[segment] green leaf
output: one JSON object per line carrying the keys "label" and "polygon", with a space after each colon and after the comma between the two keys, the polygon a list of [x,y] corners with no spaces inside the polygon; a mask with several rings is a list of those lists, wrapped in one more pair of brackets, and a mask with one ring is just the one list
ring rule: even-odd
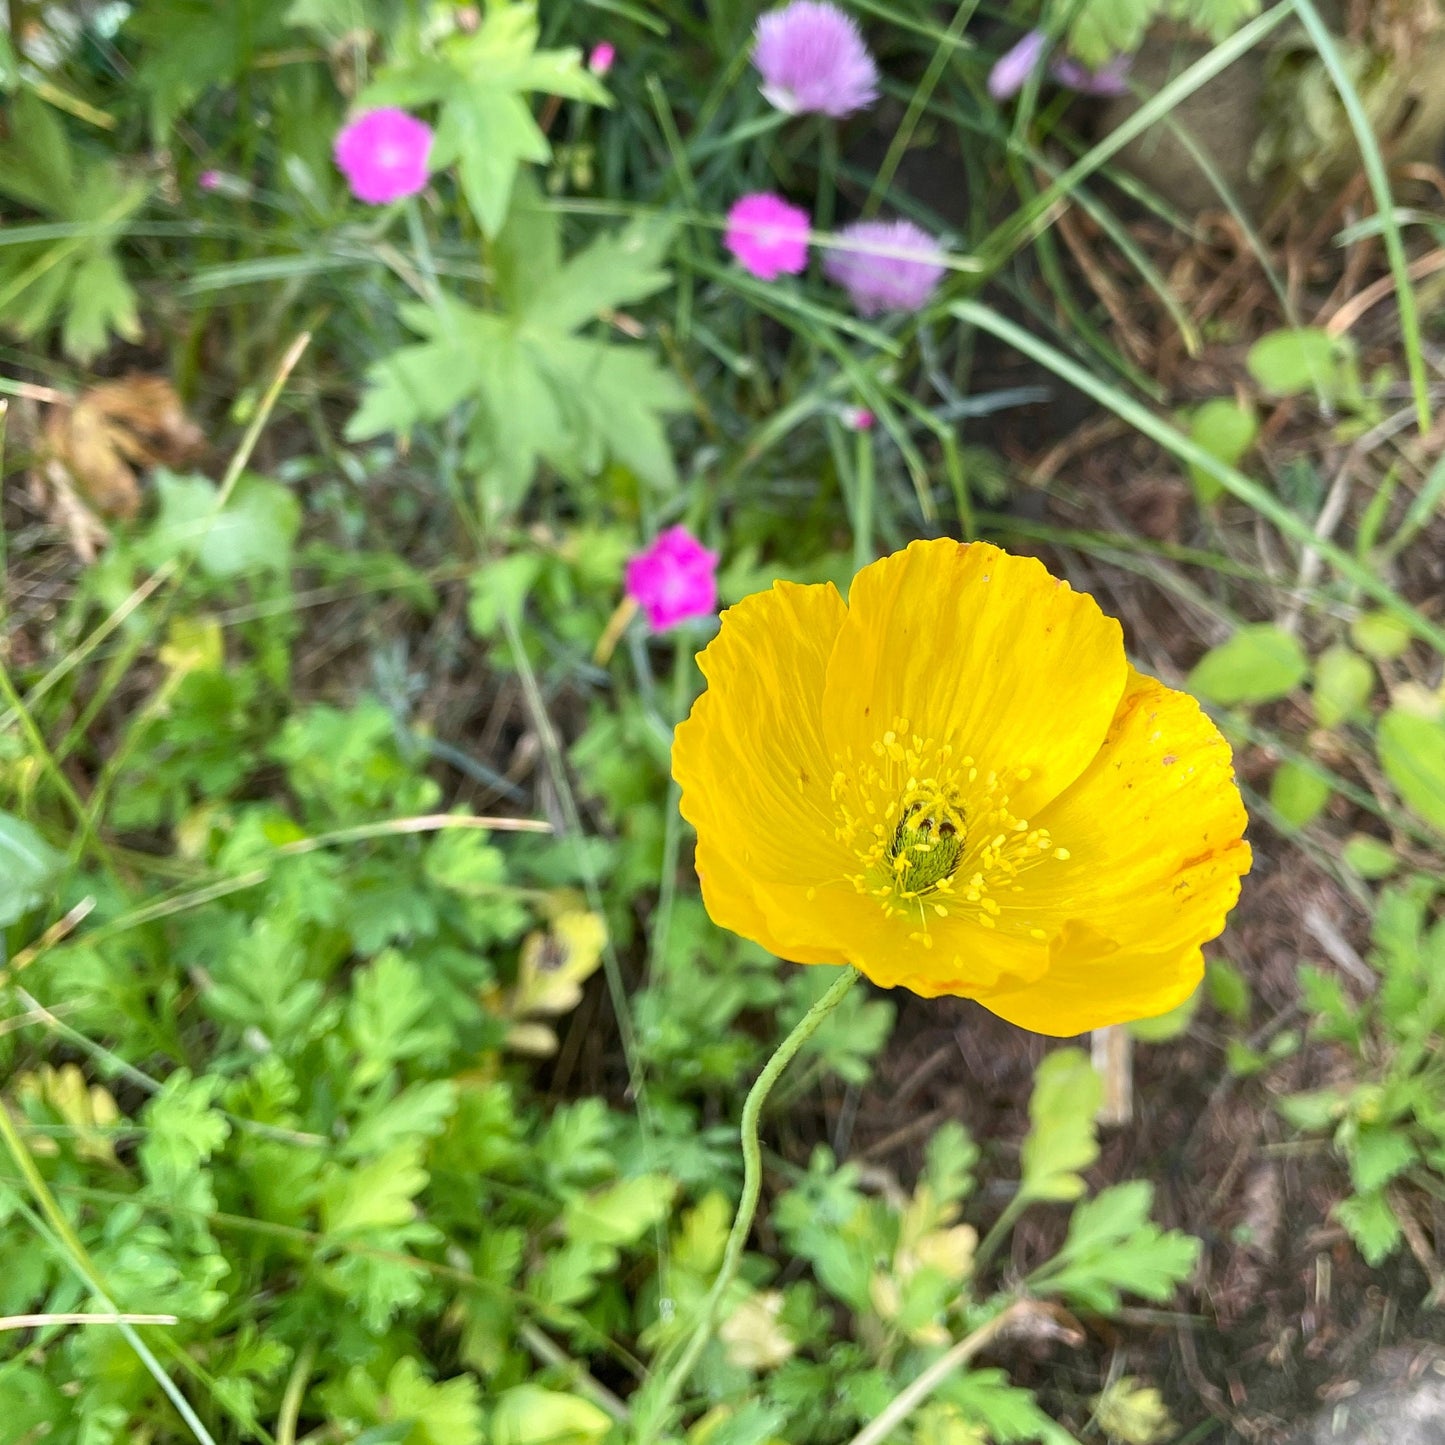
{"label": "green leaf", "polygon": [[162,1196],[175,1196],[183,1185],[229,1137],[231,1127],[223,1115],[212,1106],[224,1080],[213,1074],[194,1081],[187,1070],[179,1070],[168,1079],[162,1091],[149,1102],[141,1118],[148,1131],[139,1149],[142,1167],[153,1189]]}
{"label": "green leaf", "polygon": [[1090,1166],[1098,1157],[1095,1117],[1103,1097],[1103,1084],[1086,1055],[1078,1049],[1061,1049],[1047,1055],[1038,1067],[1029,1107],[1031,1128],[1022,1146],[1022,1176],[1019,1189],[1020,1201],[1070,1201],[1084,1194],[1085,1184],[1078,1171]]}
{"label": "green leaf", "polygon": [[1403,1236],[1399,1221],[1386,1197],[1381,1193],[1353,1196],[1337,1203],[1332,1212],[1348,1232],[1366,1263],[1373,1267],[1382,1264],[1397,1248]]}
{"label": "green leaf", "polygon": [[332,1167],[322,1189],[321,1201],[323,1228],[330,1237],[347,1236],[374,1230],[393,1229],[411,1222],[415,1217],[414,1197],[425,1187],[429,1177],[421,1162],[424,1140],[414,1140],[399,1146],[366,1164],[350,1168]]}
{"label": "green leaf", "polygon": [[1363,714],[1374,688],[1375,674],[1369,663],[1350,647],[1337,644],[1326,649],[1316,660],[1312,692],[1316,717],[1322,727],[1334,728]]}
{"label": "green leaf", "polygon": [[523,1384],[504,1391],[491,1417],[490,1445],[597,1445],[612,1428],[612,1418],[597,1406],[579,1396],[552,1391],[530,1384]]}
{"label": "green leaf", "polygon": [[1267,393],[1276,396],[1288,396],[1318,390],[1328,397],[1337,396],[1341,389],[1341,362],[1347,348],[1322,328],[1304,327],[1277,331],[1262,337],[1251,347],[1245,363],[1251,375]]}
{"label": "green leaf", "polygon": [[655,294],[670,284],[670,274],[662,265],[671,241],[672,225],[663,219],[649,218],[633,222],[619,232],[601,235],[540,286],[521,313],[525,325],[571,333],[601,313]]}
{"label": "green leaf", "polygon": [[384,1152],[403,1144],[440,1135],[457,1107],[457,1085],[450,1080],[441,1079],[414,1084],[374,1112],[368,1113],[344,1141],[340,1151],[342,1158],[357,1159]]}
{"label": "green leaf", "polygon": [[1380,611],[1364,613],[1355,619],[1350,628],[1351,638],[1361,650],[1370,656],[1383,659],[1391,659],[1401,656],[1411,644],[1412,635],[1406,624],[1393,614]]}
{"label": "green leaf", "polygon": [[1333,795],[1332,784],[1313,769],[1293,760],[1285,760],[1276,770],[1270,785],[1270,801],[1281,822],[1289,829],[1302,829],[1319,816]]}
{"label": "green leaf", "polygon": [[409,1432],[399,1437],[403,1445],[483,1445],[485,1434],[478,1382],[467,1374],[441,1382],[433,1382],[426,1377],[420,1364],[414,1358],[402,1357],[392,1368],[387,1378],[385,1393],[390,1412],[399,1420],[411,1423]]}
{"label": "green leaf", "polygon": [[568,1238],[578,1242],[621,1247],[633,1244],[668,1216],[677,1188],[676,1181],[661,1174],[644,1174],[596,1192],[569,1200],[564,1210],[562,1226]]}
{"label": "green leaf", "polygon": [[1146,1181],[1133,1181],[1113,1187],[1075,1207],[1063,1248],[1030,1281],[1041,1292],[1060,1293],[1080,1307],[1106,1314],[1118,1310],[1123,1292],[1157,1302],[1166,1301],[1193,1270],[1200,1249],[1199,1240],[1177,1231],[1162,1231],[1149,1218],[1154,1188]]}
{"label": "green leaf", "polygon": [[1386,774],[1408,806],[1438,829],[1445,830],[1445,724],[1392,707],[1380,720],[1376,740],[1380,761]]}
{"label": "green leaf", "polygon": [[1357,1193],[1368,1194],[1380,1189],[1419,1159],[1418,1150],[1406,1133],[1386,1125],[1360,1124],[1346,1149],[1352,1182]]}
{"label": "green leaf", "polygon": [[200,568],[213,578],[224,579],[257,572],[288,571],[293,544],[301,523],[300,503],[289,489],[260,477],[243,477],[219,512],[216,506],[219,495],[216,485],[203,476],[181,476],[159,468],[154,477],[161,508],[144,548],[146,557],[160,561],[179,555],[194,555]]}
{"label": "green leaf", "polygon": [[[1258,422],[1252,407],[1231,397],[1213,398],[1195,409],[1189,420],[1189,436],[1213,457],[1231,467],[1236,466],[1253,445],[1258,435]],[[1200,504],[1208,505],[1224,494],[1224,487],[1216,478],[1196,464],[1190,464],[1188,473]]]}
{"label": "green leaf", "polygon": [[288,37],[285,12],[290,0],[231,0],[220,8],[211,0],[168,0],[136,6],[123,31],[141,57],[135,76],[136,87],[150,98],[151,130],[156,141],[167,141],[177,119],[208,89],[235,90],[254,69],[258,52],[283,45]]}
{"label": "green leaf", "polygon": [[1346,1109],[1346,1100],[1339,1090],[1327,1089],[1290,1095],[1277,1100],[1277,1107],[1284,1118],[1295,1127],[1306,1132],[1318,1132],[1335,1124]]}
{"label": "green leaf", "polygon": [[59,323],[65,350],[80,361],[88,361],[108,344],[113,333],[133,342],[141,339],[136,297],[120,266],[114,250],[127,222],[148,197],[148,186],[107,158],[91,158],[71,150],[59,117],[30,91],[22,91],[8,106],[9,137],[0,151],[0,193],[73,228],[72,233],[51,241],[23,242],[0,249],[0,321],[25,340],[41,337]]}
{"label": "green leaf", "polygon": [[51,898],[54,884],[65,865],[65,856],[51,847],[31,825],[7,813],[0,812],[0,927],[8,926]]}
{"label": "green leaf", "polygon": [[1179,1038],[1187,1031],[1197,1010],[1201,991],[1197,989],[1178,1005],[1162,1014],[1135,1020],[1126,1025],[1130,1036],[1140,1041],[1148,1043],[1163,1043]]}
{"label": "green leaf", "polygon": [[1341,856],[1346,866],[1362,878],[1373,881],[1386,878],[1395,872],[1399,865],[1399,860],[1393,848],[1386,841],[1364,834],[1355,834],[1345,841]]}
{"label": "green leaf", "polygon": [[454,163],[467,204],[488,237],[498,235],[508,212],[514,181],[521,164],[548,162],[552,151],[523,96],[537,91],[603,105],[611,103],[606,89],[584,68],[579,50],[537,51],[538,27],[535,4],[504,0],[487,8],[486,17],[474,33],[448,35],[433,56],[417,55],[389,67],[355,102],[361,111],[384,105],[412,106],[436,103],[441,107],[430,163],[437,170]]}
{"label": "green leaf", "polygon": [[1225,705],[1262,703],[1286,696],[1308,676],[1309,665],[1298,639],[1270,623],[1244,625],[1228,641],[1208,652],[1189,674],[1188,686],[1203,699]]}
{"label": "green leaf", "polygon": [[1031,1391],[1012,1384],[1004,1370],[990,1367],[970,1369],[946,1384],[940,1393],[971,1422],[982,1426],[996,1445],[1013,1445],[1036,1441],[1046,1445],[1077,1445],[1074,1437],[1055,1422],[1040,1408]]}
{"label": "green leaf", "polygon": [[1240,970],[1223,960],[1211,960],[1206,965],[1205,986],[1213,1006],[1233,1022],[1241,1023],[1248,1019],[1251,1007],[1251,991],[1248,981]]}

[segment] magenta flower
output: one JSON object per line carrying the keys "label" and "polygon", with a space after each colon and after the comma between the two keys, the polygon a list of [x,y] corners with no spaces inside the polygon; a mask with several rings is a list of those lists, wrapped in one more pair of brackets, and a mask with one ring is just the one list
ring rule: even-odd
{"label": "magenta flower", "polygon": [[716,570],[720,555],[704,547],[682,526],[675,526],[661,533],[647,550],[632,557],[626,565],[626,594],[645,611],[652,631],[664,631],[688,619],[713,614],[717,609]]}
{"label": "magenta flower", "polygon": [[773,193],[753,193],[740,198],[728,212],[724,246],[750,274],[771,282],[781,274],[799,274],[807,268],[809,215]]}
{"label": "magenta flower", "polygon": [[372,205],[386,204],[417,194],[426,186],[428,157],[434,134],[427,124],[396,108],[382,108],[357,116],[337,134],[334,144],[334,157],[355,198]]}
{"label": "magenta flower", "polygon": [[1048,45],[1047,38],[1041,30],[1031,30],[997,60],[991,70],[987,84],[988,93],[996,102],[1009,99],[1021,90],[1042,59]]}
{"label": "magenta flower", "polygon": [[197,179],[197,185],[201,190],[209,192],[214,191],[219,188],[222,182],[222,177],[220,171],[213,169],[208,169],[200,173]]}
{"label": "magenta flower", "polygon": [[616,52],[614,45],[604,41],[595,45],[588,56],[587,68],[595,76],[601,78],[609,72],[615,60]]}
{"label": "magenta flower", "polygon": [[878,96],[878,71],[855,20],[825,0],[794,0],[789,5],[761,16],[756,25],[753,62],[763,78],[762,93],[773,106],[789,114],[818,113],[840,118],[871,104]]}
{"label": "magenta flower", "polygon": [[918,311],[927,301],[947,270],[938,240],[909,220],[855,222],[837,232],[841,244],[827,255],[823,267],[826,277],[847,290],[856,310],[866,318],[888,311]]}
{"label": "magenta flower", "polygon": [[840,415],[843,425],[850,430],[859,432],[871,430],[875,424],[876,418],[872,411],[863,407],[845,407]]}

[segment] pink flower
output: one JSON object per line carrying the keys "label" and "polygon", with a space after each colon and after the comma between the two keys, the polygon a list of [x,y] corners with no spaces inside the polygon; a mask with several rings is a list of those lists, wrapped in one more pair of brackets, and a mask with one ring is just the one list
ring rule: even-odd
{"label": "pink flower", "polygon": [[755,193],[741,197],[728,212],[724,246],[750,274],[771,282],[781,274],[798,274],[805,270],[808,262],[809,214],[771,193]]}
{"label": "pink flower", "polygon": [[822,265],[826,276],[847,291],[857,311],[866,318],[888,311],[918,311],[927,301],[947,270],[938,240],[909,220],[855,222],[837,232],[841,245],[829,253]]}
{"label": "pink flower", "polygon": [[716,570],[720,555],[702,546],[683,526],[675,526],[661,533],[649,548],[631,558],[626,566],[626,595],[643,608],[653,631],[664,631],[688,619],[713,614],[717,608]]}
{"label": "pink flower", "polygon": [[845,407],[841,414],[841,419],[845,427],[853,431],[868,431],[872,429],[876,421],[874,413],[869,409],[862,407]]}
{"label": "pink flower", "polygon": [[990,96],[998,102],[1018,94],[1040,62],[1047,48],[1047,38],[1042,31],[1032,30],[1027,33],[995,63],[990,72],[987,85]]}
{"label": "pink flower", "polygon": [[594,46],[589,55],[586,68],[595,76],[604,77],[611,69],[616,57],[615,47],[610,42],[600,42]]}
{"label": "pink flower", "polygon": [[825,0],[794,0],[789,5],[761,16],[756,25],[753,62],[763,78],[762,93],[773,106],[789,114],[814,112],[840,118],[871,104],[878,96],[878,71],[855,20]]}
{"label": "pink flower", "polygon": [[213,169],[208,169],[199,174],[197,184],[201,190],[209,192],[218,189],[223,181],[220,171]]}
{"label": "pink flower", "polygon": [[343,128],[335,138],[334,157],[356,198],[370,204],[386,204],[419,193],[427,183],[427,161],[433,138],[432,128],[403,111],[390,107],[363,113]]}

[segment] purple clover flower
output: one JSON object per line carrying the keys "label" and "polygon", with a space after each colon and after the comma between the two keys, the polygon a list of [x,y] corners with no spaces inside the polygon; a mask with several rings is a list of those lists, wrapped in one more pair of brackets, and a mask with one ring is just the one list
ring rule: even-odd
{"label": "purple clover flower", "polygon": [[928,300],[946,271],[938,240],[909,220],[856,222],[838,231],[839,246],[830,251],[823,264],[825,276],[846,290],[856,310],[866,318],[888,311],[917,312]]}
{"label": "purple clover flower", "polygon": [[764,192],[742,196],[728,211],[724,246],[751,275],[771,282],[782,274],[799,274],[807,268],[809,220],[807,212],[790,204],[775,194]]}
{"label": "purple clover flower", "polygon": [[1050,73],[1058,83],[1079,93],[1101,97],[1112,97],[1128,94],[1132,57],[1124,53],[1115,56],[1097,70],[1090,70],[1074,59],[1066,56],[1052,63]]}
{"label": "purple clover flower", "polygon": [[773,106],[788,114],[821,113],[838,119],[870,105],[878,96],[878,71],[856,21],[827,0],[793,0],[789,5],[762,15],[757,23],[752,61],[762,77],[762,93]]}
{"label": "purple clover flower", "polygon": [[427,185],[427,161],[433,138],[432,128],[398,108],[382,108],[359,115],[338,133],[333,146],[336,163],[345,176],[354,197],[369,204],[386,204],[417,194]]}

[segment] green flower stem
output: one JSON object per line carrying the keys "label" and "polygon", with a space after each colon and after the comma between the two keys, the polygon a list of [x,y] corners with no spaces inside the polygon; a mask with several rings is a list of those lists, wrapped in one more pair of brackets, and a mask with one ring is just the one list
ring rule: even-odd
{"label": "green flower stem", "polygon": [[717,1275],[702,1307],[696,1324],[680,1354],[637,1403],[635,1445],[651,1445],[668,1425],[672,1407],[715,1330],[721,1304],[738,1271],[759,1203],[762,1179],[762,1164],[759,1130],[760,1113],[774,1085],[797,1053],[859,979],[859,971],[849,966],[783,1040],[762,1070],[748,1094],[743,1107],[740,1132],[744,1166],[743,1190]]}

